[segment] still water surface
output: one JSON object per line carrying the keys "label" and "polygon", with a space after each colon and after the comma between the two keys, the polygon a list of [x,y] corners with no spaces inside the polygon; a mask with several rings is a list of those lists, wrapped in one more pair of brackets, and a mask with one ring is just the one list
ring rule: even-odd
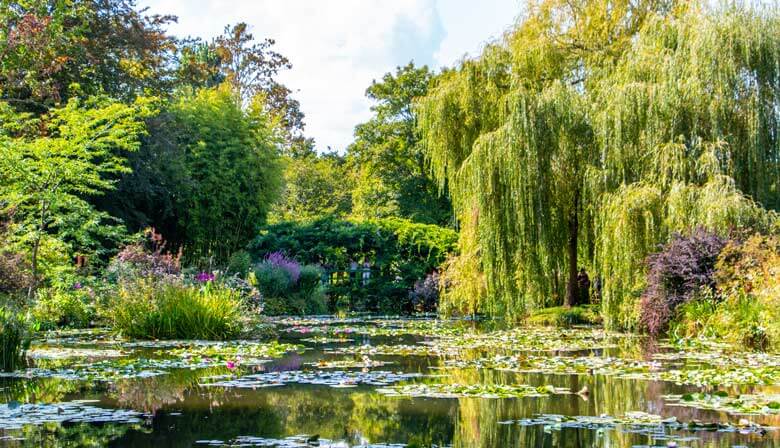
{"label": "still water surface", "polygon": [[[34,348],[44,349],[34,368],[0,380],[0,403],[5,403],[5,415],[0,409],[0,447],[48,446],[189,447],[197,446],[346,447],[360,446],[463,447],[539,447],[730,446],[780,447],[780,416],[745,416],[672,405],[663,395],[718,390],[740,393],[756,391],[753,386],[699,387],[588,369],[572,374],[509,371],[461,362],[509,354],[522,355],[528,346],[513,346],[512,339],[456,352],[432,349],[442,339],[480,331],[472,323],[456,322],[446,324],[390,319],[336,320],[279,320],[280,341],[304,347],[267,362],[253,363],[239,359],[187,359],[188,365],[145,364],[128,370],[138,359],[169,360],[171,347],[150,345],[131,346],[102,333],[61,335],[37,342]],[[515,397],[467,397],[445,398],[387,396],[380,389],[411,383],[502,384],[561,387],[573,393]],[[594,356],[646,361],[665,349],[636,338],[618,338],[620,343],[579,347],[589,340],[575,339],[572,347],[546,343],[544,333],[530,337],[533,355],[555,360],[568,357]],[[578,425],[555,425],[555,415],[621,417],[638,410],[667,420],[731,423],[744,419],[767,428],[689,431],[673,425],[608,424],[583,419]],[[93,414],[82,422],[24,422],[24,405],[28,403],[55,404],[50,413],[57,416],[117,409],[135,412],[124,421],[116,415]],[[248,388],[232,381],[260,372],[310,372],[315,383],[326,378],[331,384],[257,384]],[[423,348],[399,354],[345,354],[332,351],[361,345]],[[374,372],[392,372],[401,382],[352,385],[350,373],[365,373],[369,383]],[[358,364],[386,364],[366,367],[326,368],[322,361],[345,361]],[[2,422],[3,416],[17,415],[18,427]],[[59,357],[55,354],[62,349],[72,349]],[[773,387],[761,387],[762,391],[773,392]]]}

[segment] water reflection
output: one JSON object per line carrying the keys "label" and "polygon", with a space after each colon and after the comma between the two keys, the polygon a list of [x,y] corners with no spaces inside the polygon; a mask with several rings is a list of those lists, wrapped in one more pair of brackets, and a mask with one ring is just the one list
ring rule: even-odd
{"label": "water reflection", "polygon": [[[96,406],[131,409],[148,413],[148,422],[137,425],[55,424],[18,431],[0,431],[0,446],[22,447],[43,446],[190,447],[202,440],[230,441],[242,435],[279,439],[298,434],[316,435],[323,439],[340,440],[354,446],[369,443],[405,443],[412,447],[448,446],[461,447],[593,447],[616,448],[650,445],[667,446],[668,438],[618,429],[556,428],[544,425],[524,426],[516,422],[542,414],[559,414],[573,416],[622,416],[631,411],[642,411],[667,417],[674,416],[680,421],[735,422],[738,417],[716,412],[668,405],[661,397],[666,394],[678,394],[700,389],[670,383],[591,374],[577,375],[522,373],[476,368],[446,368],[441,358],[418,356],[385,356],[380,359],[394,363],[380,369],[437,375],[425,381],[459,384],[526,384],[534,386],[551,385],[575,391],[587,389],[587,393],[511,399],[464,398],[456,399],[407,398],[384,396],[367,386],[339,389],[318,385],[288,385],[254,390],[199,386],[203,377],[228,374],[227,368],[174,370],[165,375],[97,383],[49,378],[30,380],[0,378],[0,402],[41,402],[54,403],[77,399],[96,399]],[[736,445],[780,447],[780,431],[770,431],[764,435],[710,432],[674,431],[674,437],[696,437],[679,446],[700,446],[729,447]],[[310,344],[311,349],[253,368],[262,371],[302,370],[320,359],[343,359],[344,355],[327,354],[323,349],[335,346]],[[606,354],[634,359],[649,359],[648,351],[659,347],[632,340],[604,350]],[[421,338],[403,337],[359,338],[353,343],[413,344]],[[780,416],[750,419],[763,425],[780,426]],[[485,349],[463,353],[460,359],[476,358],[485,354]],[[2,437],[22,438],[26,440],[9,440]]]}

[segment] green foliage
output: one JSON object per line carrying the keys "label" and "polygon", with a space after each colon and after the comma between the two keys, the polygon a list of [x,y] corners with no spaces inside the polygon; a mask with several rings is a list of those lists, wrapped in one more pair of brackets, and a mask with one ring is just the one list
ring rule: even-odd
{"label": "green foliage", "polygon": [[228,256],[246,245],[265,221],[267,212],[279,194],[281,172],[277,151],[275,128],[259,102],[244,111],[238,99],[227,85],[212,89],[202,90],[193,95],[185,95],[176,103],[172,112],[181,128],[180,143],[184,152],[184,164],[189,187],[179,194],[177,232],[167,238],[183,245],[188,258],[213,257],[224,262]]}
{"label": "green foliage", "polygon": [[59,245],[69,253],[102,255],[104,241],[122,239],[121,229],[111,222],[108,215],[93,208],[84,198],[90,195],[99,195],[114,187],[109,175],[128,171],[123,153],[138,149],[138,136],[144,131],[142,118],[151,112],[149,100],[141,98],[130,106],[101,98],[94,98],[87,101],[72,100],[65,105],[40,118],[15,113],[5,104],[0,103],[0,172],[4,173],[0,181],[0,204],[15,209],[17,244],[28,253],[34,280],[38,281],[39,254],[46,245]]}
{"label": "green foliage", "polygon": [[251,256],[246,250],[241,250],[232,254],[228,260],[226,270],[227,274],[237,275],[243,278],[245,278],[249,271],[251,266]]}
{"label": "green foliage", "polygon": [[130,338],[151,339],[195,339],[222,340],[237,336],[241,330],[242,303],[238,293],[228,288],[210,284],[202,287],[174,284],[160,284],[142,280],[131,284],[123,285],[116,296],[109,303],[104,315],[111,321],[113,329]]}
{"label": "green foliage", "polygon": [[24,313],[14,307],[7,304],[0,304],[0,371],[8,372],[23,366],[25,361],[25,353],[30,343],[30,329],[29,324]]}
{"label": "green foliage", "polygon": [[313,142],[306,142],[304,147],[295,151],[292,155],[286,158],[286,165],[284,173],[284,187],[281,201],[275,206],[271,217],[273,221],[314,219],[320,217],[330,215],[341,217],[348,215],[352,208],[352,180],[349,167],[344,157],[334,153],[319,155],[314,151]]}
{"label": "green foliage", "polygon": [[321,283],[323,272],[321,268],[315,265],[300,266],[300,273],[297,279],[293,279],[288,271],[281,267],[267,262],[263,262],[256,266],[254,273],[256,285],[263,297],[264,302],[264,313],[270,315],[303,315],[324,314],[327,310],[324,287]]}
{"label": "green foliage", "polygon": [[528,318],[528,323],[532,325],[545,326],[568,327],[575,325],[596,325],[601,324],[602,320],[599,309],[592,306],[584,306],[570,307],[561,306],[555,307],[545,308],[533,311]]}
{"label": "green foliage", "polygon": [[[411,300],[408,294],[415,282],[437,269],[455,249],[457,235],[453,230],[427,224],[420,224],[397,218],[390,218],[360,221],[344,220],[327,217],[312,221],[302,222],[286,222],[268,226],[250,245],[250,251],[257,260],[271,253],[281,252],[302,263],[322,266],[328,272],[341,272],[342,277],[332,279],[327,291],[331,301],[330,307],[389,312],[411,312]],[[359,271],[353,278],[343,277],[343,273],[353,268],[353,263],[360,267],[370,266],[371,277],[364,282]]]}
{"label": "green foliage", "polygon": [[411,63],[397,68],[395,73],[388,73],[379,81],[374,81],[366,92],[366,96],[374,102],[372,109],[374,116],[367,122],[356,126],[355,141],[347,150],[349,160],[355,173],[355,188],[353,193],[354,215],[361,218],[401,217],[417,222],[444,225],[451,224],[451,207],[448,199],[439,192],[430,177],[422,148],[415,127],[415,118],[412,112],[413,100],[426,94],[433,75],[427,66],[418,67]]}
{"label": "green foliage", "polygon": [[416,109],[423,140],[437,181],[449,189],[461,230],[460,247],[465,259],[449,264],[455,271],[452,284],[473,294],[445,292],[445,309],[484,312],[512,319],[522,318],[529,310],[571,300],[578,268],[584,265],[593,279],[601,278],[605,323],[611,328],[632,328],[637,324],[636,303],[644,287],[644,259],[672,234],[700,226],[720,233],[732,227],[770,228],[778,217],[771,210],[780,207],[780,145],[777,140],[780,18],[774,9],[741,5],[710,6],[708,2],[661,2],[544,0],[531,4],[524,20],[500,42],[487,47],[479,58],[468,60],[441,75]]}
{"label": "green foliage", "polygon": [[37,291],[35,302],[30,311],[32,319],[41,330],[55,330],[59,328],[88,328],[96,316],[95,306],[97,301],[93,293],[79,285],[79,289],[44,288]]}

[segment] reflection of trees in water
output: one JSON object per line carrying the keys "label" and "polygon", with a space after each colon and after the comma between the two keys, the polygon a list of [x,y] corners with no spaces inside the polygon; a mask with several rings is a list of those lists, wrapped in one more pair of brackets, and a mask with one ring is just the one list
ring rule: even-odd
{"label": "reflection of trees in water", "polygon": [[6,403],[12,401],[17,401],[23,403],[55,403],[65,401],[67,396],[88,392],[97,392],[105,388],[99,384],[55,378],[40,378],[32,379],[8,378],[6,379],[0,379],[0,403]]}
{"label": "reflection of trees in water", "polygon": [[0,437],[7,435],[17,437],[24,440],[4,440],[2,446],[10,448],[45,447],[50,448],[103,447],[110,446],[111,442],[121,437],[131,430],[142,432],[149,431],[139,424],[130,425],[126,424],[64,424],[50,423],[43,426],[26,426],[21,431],[15,430],[5,432],[0,429]]}
{"label": "reflection of trees in water", "polygon": [[[458,414],[453,447],[533,446],[546,447],[627,447],[652,443],[648,435],[626,433],[615,430],[606,431],[599,437],[595,430],[575,429],[545,432],[543,426],[500,425],[496,422],[530,418],[538,414],[589,415],[599,416],[603,414],[620,417],[631,411],[641,411],[668,416],[675,415],[679,421],[687,422],[692,420],[730,422],[735,423],[739,417],[687,408],[665,406],[660,395],[678,392],[682,389],[668,383],[639,381],[600,375],[587,376],[524,374],[517,374],[515,382],[536,385],[547,383],[577,391],[587,384],[589,391],[587,400],[575,394],[540,398],[500,399],[486,399],[466,398],[458,400]],[[692,446],[730,447],[735,444],[770,443],[775,447],[780,441],[780,433],[771,431],[763,438],[757,435],[739,436],[734,434],[699,431],[695,433],[688,432],[679,434],[692,435],[701,439]],[[463,370],[449,377],[451,382],[466,382],[501,383],[512,382],[511,373],[490,371]],[[754,417],[750,420],[773,426],[780,424],[780,416],[767,419]]]}
{"label": "reflection of trees in water", "polygon": [[[116,400],[119,407],[152,413],[167,406],[183,402],[187,396],[187,394],[197,388],[201,378],[225,374],[229,371],[223,367],[193,370],[185,369],[174,370],[167,374],[144,378],[137,378],[118,381],[111,386],[109,395]],[[199,388],[199,396],[208,400],[211,407],[218,407],[237,391],[223,388]]]}

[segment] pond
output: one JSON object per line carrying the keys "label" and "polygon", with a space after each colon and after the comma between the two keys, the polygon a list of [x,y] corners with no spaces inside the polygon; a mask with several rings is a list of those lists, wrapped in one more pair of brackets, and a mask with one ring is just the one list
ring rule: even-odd
{"label": "pond", "polygon": [[303,319],[282,318],[274,320],[280,335],[279,342],[123,341],[102,330],[49,333],[33,343],[30,368],[0,377],[0,446],[16,447],[39,446],[196,447],[201,446],[320,447],[491,447],[780,446],[780,374],[780,356],[734,352],[717,344],[695,341],[681,347],[595,329],[493,329],[467,321],[383,318],[340,319],[327,317]]}

